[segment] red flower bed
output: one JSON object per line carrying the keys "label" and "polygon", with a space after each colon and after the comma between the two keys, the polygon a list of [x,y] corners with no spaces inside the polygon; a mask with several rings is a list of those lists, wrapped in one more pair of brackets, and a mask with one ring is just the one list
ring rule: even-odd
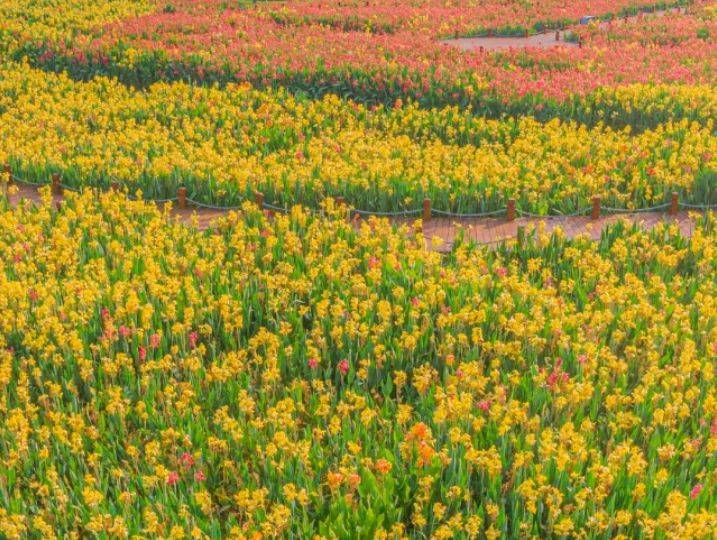
{"label": "red flower bed", "polygon": [[[29,47],[29,54],[37,65],[66,70],[81,77],[98,73],[114,75],[131,84],[145,85],[160,79],[180,79],[204,82],[247,82],[260,86],[284,86],[316,96],[331,92],[364,102],[391,104],[397,99],[413,99],[428,107],[453,103],[476,106],[481,112],[536,112],[600,87],[639,82],[713,83],[717,59],[715,41],[704,37],[717,34],[717,23],[700,11],[705,2],[698,2],[686,13],[578,31],[585,46],[505,50],[491,53],[457,50],[435,39],[447,25],[459,28],[467,14],[455,15],[460,9],[435,0],[415,3],[397,2],[394,10],[371,3],[359,8],[323,2],[273,5],[259,9],[222,9],[216,0],[198,4],[182,0],[174,3],[172,9],[107,26],[99,37],[69,44],[45,44]],[[376,20],[390,23],[394,32],[381,34],[343,30],[311,22],[320,13],[331,15],[355,13],[358,18],[370,12]],[[523,20],[529,23],[557,14],[571,17],[592,7],[593,13],[609,8],[616,10],[646,2],[578,2],[566,11],[556,2],[542,3],[525,10]],[[485,7],[494,3],[465,8],[482,24],[489,24],[495,16]],[[500,21],[517,25],[520,12],[504,6]],[[516,101],[519,111],[510,109]]]}

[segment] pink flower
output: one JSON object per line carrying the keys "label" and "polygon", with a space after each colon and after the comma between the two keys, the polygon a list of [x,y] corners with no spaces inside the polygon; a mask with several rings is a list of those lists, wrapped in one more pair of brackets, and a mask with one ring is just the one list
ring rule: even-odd
{"label": "pink flower", "polygon": [[414,306],[418,306],[419,304],[419,299],[417,297],[413,297],[411,301],[412,305]]}
{"label": "pink flower", "polygon": [[193,331],[188,335],[190,349],[194,349],[196,347],[198,338],[199,336],[197,332]]}
{"label": "pink flower", "polygon": [[349,372],[349,362],[345,359],[340,362],[339,361],[338,367],[339,371],[344,375]]}
{"label": "pink flower", "polygon": [[161,339],[158,333],[152,333],[150,337],[150,347],[153,349],[157,349],[160,343]]}
{"label": "pink flower", "polygon": [[195,461],[192,455],[188,452],[184,452],[181,457],[180,460],[183,466],[187,468],[191,467],[194,465]]}
{"label": "pink flower", "polygon": [[110,315],[109,310],[105,307],[101,309],[101,316],[103,319],[107,319]]}
{"label": "pink flower", "polygon": [[503,268],[504,267],[500,267],[495,270],[495,272],[496,274],[501,277],[505,277],[507,274],[507,269]]}
{"label": "pink flower", "polygon": [[587,361],[587,356],[583,354],[578,357],[578,362],[582,365],[584,365]]}
{"label": "pink flower", "polygon": [[138,356],[140,360],[140,361],[144,361],[146,358],[147,354],[147,350],[143,346],[139,346],[138,349]]}
{"label": "pink flower", "polygon": [[694,486],[690,492],[690,498],[693,500],[697,498],[703,487],[703,484],[699,483]]}
{"label": "pink flower", "polygon": [[166,481],[169,486],[174,486],[179,480],[179,474],[175,471],[173,471],[168,474]]}
{"label": "pink flower", "polygon": [[307,363],[310,368],[315,369],[318,365],[318,360],[315,358],[310,358]]}
{"label": "pink flower", "polygon": [[30,289],[28,293],[28,295],[31,301],[35,301],[39,298],[39,294],[34,289]]}
{"label": "pink flower", "polygon": [[483,400],[479,402],[478,401],[477,407],[482,410],[486,412],[489,411],[490,407],[490,402],[487,400]]}
{"label": "pink flower", "polygon": [[714,418],[713,418],[711,426],[711,434],[715,436],[717,436],[717,417],[716,417]]}
{"label": "pink flower", "polygon": [[203,472],[202,470],[199,470],[195,472],[194,477],[195,481],[200,482],[204,482],[202,481],[206,480],[206,476]]}
{"label": "pink flower", "polygon": [[129,328],[123,325],[122,324],[119,328],[119,333],[122,338],[126,338],[130,336],[131,332]]}

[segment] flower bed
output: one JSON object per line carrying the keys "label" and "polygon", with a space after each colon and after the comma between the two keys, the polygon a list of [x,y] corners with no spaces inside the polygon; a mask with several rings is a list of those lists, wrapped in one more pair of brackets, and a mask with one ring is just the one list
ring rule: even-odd
{"label": "flower bed", "polygon": [[64,200],[60,213],[50,205],[3,210],[0,225],[0,441],[3,448],[0,534],[7,538],[53,535],[239,537],[247,535],[400,537],[616,535],[654,535],[707,538],[717,526],[714,509],[717,432],[715,401],[717,232],[712,221],[698,227],[691,241],[666,227],[649,233],[618,224],[598,241],[527,237],[518,248],[504,245],[493,251],[460,244],[446,260],[424,249],[422,239],[373,220],[357,232],[340,217],[317,218],[295,207],[288,216],[270,219],[250,205],[211,235],[170,223],[153,207],[114,195],[88,196]]}
{"label": "flower bed", "polygon": [[277,23],[267,10],[219,10],[215,4],[201,4],[201,8],[179,5],[175,11],[130,19],[105,28],[99,36],[87,36],[67,43],[29,42],[15,56],[29,58],[34,65],[53,70],[66,70],[75,78],[86,79],[98,74],[115,76],[126,83],[143,88],[158,80],[180,80],[203,84],[235,82],[249,82],[256,87],[283,87],[318,98],[331,92],[367,104],[394,105],[397,100],[412,100],[427,108],[455,104],[484,115],[525,114],[570,119],[571,104],[576,96],[585,96],[602,87],[629,84],[713,84],[716,65],[715,41],[703,37],[717,34],[717,23],[704,2],[697,2],[687,14],[674,14],[660,18],[660,22],[636,21],[624,26],[620,39],[613,39],[614,30],[602,29],[585,35],[584,47],[506,51],[495,53],[462,51],[440,43],[431,33],[405,28],[388,35],[339,30],[326,25]]}
{"label": "flower bed", "polygon": [[115,180],[152,198],[170,198],[184,185],[194,200],[225,206],[235,205],[260,190],[272,204],[289,205],[299,202],[315,208],[327,197],[343,196],[353,208],[369,211],[394,211],[419,207],[423,198],[430,198],[436,210],[471,213],[504,209],[508,198],[516,198],[520,209],[545,215],[575,212],[589,204],[592,196],[600,195],[607,207],[642,208],[666,203],[674,190],[679,192],[683,201],[712,205],[717,202],[717,140],[712,132],[716,98],[713,88],[637,87],[602,93],[595,99],[616,111],[629,111],[634,104],[646,103],[654,113],[670,116],[676,111],[686,111],[694,120],[668,121],[638,133],[600,126],[592,128],[556,120],[544,124],[530,117],[490,121],[452,108],[427,111],[414,106],[374,110],[330,96],[317,100],[299,99],[284,91],[260,91],[244,86],[210,89],[178,84],[157,84],[145,92],[133,90],[101,77],[85,83],[19,66],[7,66],[0,79],[0,163],[9,163],[16,176],[35,182],[47,182],[56,171],[70,187],[108,186]]}

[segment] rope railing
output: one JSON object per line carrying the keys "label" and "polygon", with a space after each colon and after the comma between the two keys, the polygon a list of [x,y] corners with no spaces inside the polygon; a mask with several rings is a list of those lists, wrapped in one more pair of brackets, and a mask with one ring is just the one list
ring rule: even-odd
{"label": "rope railing", "polygon": [[[672,192],[669,202],[650,207],[634,209],[602,206],[600,197],[593,197],[591,206],[586,206],[568,214],[561,214],[555,209],[550,210],[554,213],[546,215],[533,213],[516,206],[516,200],[511,198],[506,201],[506,207],[490,211],[474,213],[462,213],[432,208],[431,199],[425,198],[421,208],[392,211],[379,211],[348,208],[349,219],[374,216],[391,218],[421,216],[424,221],[428,221],[434,216],[459,219],[469,219],[492,218],[505,214],[507,221],[514,221],[517,216],[535,219],[548,219],[577,217],[589,214],[591,219],[598,219],[603,212],[611,214],[635,214],[666,210],[670,214],[675,214],[681,209],[707,211],[717,209],[717,204],[698,204],[679,201],[678,192]],[[190,206],[219,211],[236,211],[241,209],[242,205],[219,205],[211,204],[189,197],[185,187],[178,187],[176,197],[162,198],[151,198],[137,197],[129,193],[125,194],[130,200],[150,202],[161,204],[176,202],[181,210]],[[61,194],[63,190],[81,193],[85,190],[85,186],[76,187],[62,182],[60,173],[53,173],[49,182],[36,182],[25,179],[12,172],[10,165],[5,165],[4,170],[10,182],[35,187],[51,186],[53,194]],[[289,212],[289,208],[276,205],[266,202],[262,193],[256,191],[254,203],[263,209],[283,213]],[[116,182],[111,182],[110,189],[118,192],[121,186]],[[334,199],[337,204],[349,206],[341,196]],[[321,211],[318,209],[308,208],[314,211]]]}
{"label": "rope railing", "polygon": [[407,217],[420,214],[423,210],[421,209],[404,210],[395,212],[385,211],[369,211],[351,208],[350,211],[352,215],[365,216],[388,217]]}
{"label": "rope railing", "polygon": [[586,214],[592,207],[584,207],[574,212],[567,214],[561,214],[558,210],[553,209],[554,214],[552,215],[557,218],[566,218],[582,216]]}
{"label": "rope railing", "polygon": [[706,205],[692,204],[684,203],[680,203],[680,206],[687,209],[710,210],[717,210],[717,204]]}
{"label": "rope railing", "polygon": [[497,209],[498,210],[484,212],[480,213],[455,213],[448,211],[444,211],[436,209],[432,209],[432,213],[440,216],[452,218],[483,218],[492,217],[506,213],[507,208]]}
{"label": "rope railing", "polygon": [[628,213],[635,213],[652,212],[671,207],[671,203],[666,203],[665,204],[657,205],[652,207],[633,209],[634,210],[611,207],[601,207],[604,211],[615,214]]}
{"label": "rope railing", "polygon": [[[197,207],[202,208],[213,210],[228,211],[235,211],[240,209],[240,206],[221,206],[213,205],[201,202],[191,198],[187,197],[186,199],[186,203]],[[176,198],[173,200],[177,200]]]}

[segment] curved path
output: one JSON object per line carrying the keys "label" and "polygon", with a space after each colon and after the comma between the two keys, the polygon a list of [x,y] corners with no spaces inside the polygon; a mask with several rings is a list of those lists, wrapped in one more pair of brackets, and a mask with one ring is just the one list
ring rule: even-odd
{"label": "curved path", "polygon": [[[440,40],[441,42],[464,50],[497,50],[509,48],[526,48],[530,47],[547,48],[558,46],[579,47],[577,42],[564,41],[566,32],[581,26],[577,25],[557,32],[553,30],[531,35],[527,37],[520,36],[510,37],[471,37]],[[666,10],[660,10],[652,12],[647,12],[598,23],[599,28],[610,28],[632,23],[639,20],[643,17],[660,17],[670,14],[678,14],[687,13],[685,8],[676,7]]]}
{"label": "curved path", "polygon": [[[500,218],[449,218],[435,217],[422,224],[427,247],[440,252],[449,252],[457,235],[462,230],[466,240],[470,239],[480,244],[488,245],[515,238],[520,227],[527,229],[536,228],[550,232],[559,228],[570,238],[585,234],[594,239],[598,239],[602,231],[609,225],[620,219],[626,219],[649,229],[661,223],[673,223],[678,226],[682,234],[689,237],[695,229],[697,212],[680,211],[673,215],[661,212],[637,212],[603,216],[595,220],[588,217],[566,217],[520,218],[510,221]],[[173,206],[171,213],[186,224],[196,219],[197,226],[202,230],[210,229],[216,220],[227,215],[229,211],[201,208],[179,209]],[[26,185],[15,185],[17,192],[9,197],[12,204],[16,205],[23,199],[36,203],[41,201],[37,188]],[[415,222],[415,218],[393,218],[392,223],[410,225]],[[53,201],[62,202],[62,195],[53,195]]]}

